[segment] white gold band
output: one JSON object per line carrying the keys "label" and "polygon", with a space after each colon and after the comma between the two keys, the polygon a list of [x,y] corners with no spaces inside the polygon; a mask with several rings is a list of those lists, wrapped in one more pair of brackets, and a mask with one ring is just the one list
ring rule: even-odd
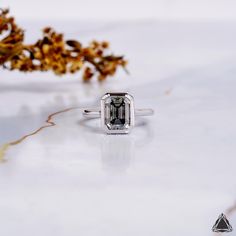
{"label": "white gold band", "polygon": [[[88,109],[84,109],[83,113],[84,117],[91,118],[100,118],[101,116],[101,112],[100,108],[90,108]],[[135,109],[135,116],[150,116],[154,114],[154,113],[153,109],[145,108],[147,109]]]}

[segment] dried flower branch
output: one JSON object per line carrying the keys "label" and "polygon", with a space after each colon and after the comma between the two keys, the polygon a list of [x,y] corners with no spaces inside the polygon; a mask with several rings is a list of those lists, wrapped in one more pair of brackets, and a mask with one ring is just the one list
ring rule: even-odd
{"label": "dried flower branch", "polygon": [[74,73],[82,69],[83,69],[83,81],[89,81],[92,77],[96,76],[100,82],[108,77],[114,75],[118,67],[122,67],[125,69],[127,62],[123,57],[123,56],[107,55],[107,50],[109,47],[109,42],[100,42],[94,41],[87,47],[83,47],[81,43],[75,40],[64,40],[63,34],[56,33],[52,28],[48,27],[43,30],[43,37],[34,44],[30,45],[24,45],[24,31],[17,26],[13,17],[8,17],[9,9],[0,9],[0,35],[7,35],[0,40],[0,66],[10,70],[17,70],[26,72],[37,71],[53,71],[55,74],[60,75],[68,73]]}

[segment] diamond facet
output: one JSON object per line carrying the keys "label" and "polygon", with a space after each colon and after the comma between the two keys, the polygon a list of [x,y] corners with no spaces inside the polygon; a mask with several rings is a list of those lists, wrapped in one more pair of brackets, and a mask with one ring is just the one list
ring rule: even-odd
{"label": "diamond facet", "polygon": [[106,132],[115,134],[116,133],[128,133],[133,126],[134,124],[134,110],[133,97],[130,95],[126,93],[109,93],[105,95],[104,95],[101,101],[101,115],[102,125]]}

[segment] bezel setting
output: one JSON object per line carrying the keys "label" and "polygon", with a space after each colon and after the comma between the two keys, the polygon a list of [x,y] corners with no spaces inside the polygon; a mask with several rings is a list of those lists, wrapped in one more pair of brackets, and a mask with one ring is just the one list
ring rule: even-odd
{"label": "bezel setting", "polygon": [[106,93],[101,99],[101,125],[104,131],[108,134],[125,134],[129,133],[134,126],[135,122],[135,118],[134,101],[133,97],[130,94],[126,93]]}

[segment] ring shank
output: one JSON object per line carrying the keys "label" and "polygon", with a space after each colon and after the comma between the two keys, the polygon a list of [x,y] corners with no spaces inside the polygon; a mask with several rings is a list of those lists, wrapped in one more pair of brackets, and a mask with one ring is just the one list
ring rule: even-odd
{"label": "ring shank", "polygon": [[[83,114],[84,117],[93,118],[97,118],[101,117],[101,112],[100,108],[90,108],[88,109],[84,109]],[[145,109],[135,109],[135,116],[150,116],[154,114],[154,113],[153,109],[147,108]]]}
{"label": "ring shank", "polygon": [[154,114],[154,110],[149,108],[144,108],[146,109],[135,109],[135,116],[150,116]]}
{"label": "ring shank", "polygon": [[93,118],[99,118],[101,116],[101,112],[99,108],[90,108],[88,109],[84,109],[83,114],[84,117]]}

